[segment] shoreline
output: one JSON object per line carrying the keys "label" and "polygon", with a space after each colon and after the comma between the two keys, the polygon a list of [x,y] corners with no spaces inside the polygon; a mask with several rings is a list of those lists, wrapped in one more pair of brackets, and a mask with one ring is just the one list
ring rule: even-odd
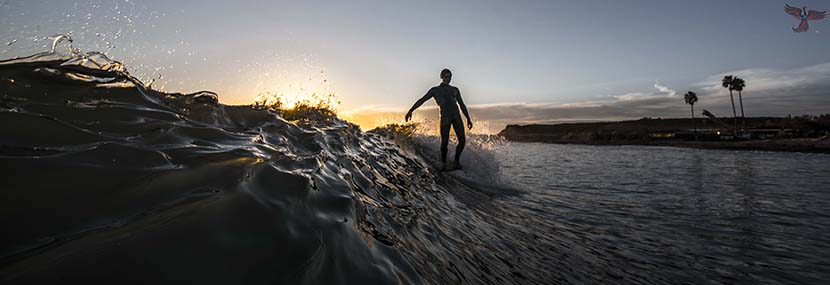
{"label": "shoreline", "polygon": [[608,122],[517,125],[508,125],[497,135],[509,141],[567,144],[602,145],[630,145],[663,146],[704,149],[745,150],[787,152],[816,153],[830,154],[830,113],[820,116],[780,117],[746,117],[743,138],[736,139],[732,134],[733,130],[727,128],[728,126],[705,119],[672,118],[662,119],[643,118],[638,120]]}
{"label": "shoreline", "polygon": [[518,139],[504,138],[510,142],[534,143],[557,144],[567,144],[601,146],[649,146],[672,147],[696,149],[727,150],[751,151],[792,152],[802,153],[825,154],[830,154],[830,138],[820,139],[779,139],[759,141],[668,141],[636,142],[632,141],[626,142],[595,142],[550,140],[550,141],[526,139]]}

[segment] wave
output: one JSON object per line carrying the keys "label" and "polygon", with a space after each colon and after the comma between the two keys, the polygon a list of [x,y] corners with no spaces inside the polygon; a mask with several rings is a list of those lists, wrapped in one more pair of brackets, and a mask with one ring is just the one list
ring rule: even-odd
{"label": "wave", "polygon": [[[445,283],[520,280],[507,266],[475,266],[487,262],[465,240],[485,247],[487,233],[474,230],[479,227],[494,228],[483,218],[468,215],[492,200],[506,182],[500,180],[496,161],[484,147],[470,146],[465,153],[466,177],[438,173],[431,165],[438,146],[434,137],[418,136],[403,144],[380,132],[363,132],[355,125],[334,116],[285,119],[278,110],[220,104],[216,93],[205,91],[187,94],[158,92],[129,74],[125,65],[97,52],[84,53],[72,47],[69,36],[57,35],[50,51],[0,62],[0,146],[0,194],[0,223],[6,230],[0,241],[0,279],[5,284],[86,281],[144,283],[200,282],[205,283]],[[59,52],[65,43],[67,54]]]}
{"label": "wave", "polygon": [[[463,171],[454,171],[442,173],[438,178],[444,178],[471,188],[476,191],[484,191],[492,194],[505,195],[517,194],[522,193],[507,176],[502,175],[499,160],[495,157],[495,152],[505,152],[507,141],[500,137],[490,135],[470,134],[467,138],[467,143],[460,161],[464,167]],[[405,125],[391,124],[369,131],[385,135],[409,153],[420,158],[434,172],[441,172],[443,165],[440,155],[440,138],[423,131],[420,123],[411,123]],[[448,161],[453,160],[456,142],[455,137],[451,136],[447,156]]]}

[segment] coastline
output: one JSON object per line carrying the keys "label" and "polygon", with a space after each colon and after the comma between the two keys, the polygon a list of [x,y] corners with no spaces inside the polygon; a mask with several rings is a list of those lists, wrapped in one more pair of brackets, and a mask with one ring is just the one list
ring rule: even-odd
{"label": "coastline", "polygon": [[505,138],[512,142],[535,143],[560,144],[568,144],[602,146],[650,146],[673,147],[700,149],[716,149],[725,150],[758,151],[790,152],[807,153],[830,154],[830,138],[818,139],[782,139],[758,141],[671,141],[637,142],[633,141],[625,142],[597,142],[575,141],[531,140],[515,139]]}
{"label": "coastline", "polygon": [[[509,125],[497,135],[509,141],[566,144],[603,145],[628,145],[661,146],[708,149],[792,152],[830,154],[830,136],[826,120],[828,115],[812,118],[803,117],[791,118],[770,117],[748,118],[744,139],[733,139],[731,130],[720,128],[712,123],[702,119],[654,119],[646,118],[638,120],[614,122],[568,123],[549,125]],[[696,125],[697,135],[693,131]]]}

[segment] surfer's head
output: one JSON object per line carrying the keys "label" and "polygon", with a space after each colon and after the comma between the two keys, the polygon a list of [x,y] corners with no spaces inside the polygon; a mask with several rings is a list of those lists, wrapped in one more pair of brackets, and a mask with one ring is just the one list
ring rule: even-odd
{"label": "surfer's head", "polygon": [[448,84],[451,80],[452,76],[452,72],[450,70],[445,68],[445,69],[442,70],[440,74],[440,77],[444,83]]}

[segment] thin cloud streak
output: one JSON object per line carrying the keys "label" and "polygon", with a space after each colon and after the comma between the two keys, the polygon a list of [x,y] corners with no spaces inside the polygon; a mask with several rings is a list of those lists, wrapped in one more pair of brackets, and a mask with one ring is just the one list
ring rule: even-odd
{"label": "thin cloud streak", "polygon": [[653,86],[660,92],[662,93],[666,93],[668,96],[672,96],[676,95],[676,91],[670,88],[660,84],[658,80]]}

